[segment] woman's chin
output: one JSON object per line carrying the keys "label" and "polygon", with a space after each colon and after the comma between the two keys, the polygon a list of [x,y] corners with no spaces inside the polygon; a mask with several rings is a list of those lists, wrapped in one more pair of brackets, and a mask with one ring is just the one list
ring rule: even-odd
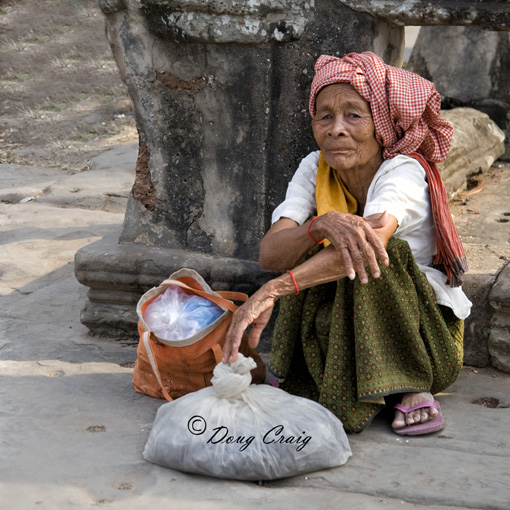
{"label": "woman's chin", "polygon": [[331,159],[332,162],[330,163],[326,160],[331,168],[341,172],[348,171],[356,166],[354,158],[350,158],[346,156],[337,157]]}

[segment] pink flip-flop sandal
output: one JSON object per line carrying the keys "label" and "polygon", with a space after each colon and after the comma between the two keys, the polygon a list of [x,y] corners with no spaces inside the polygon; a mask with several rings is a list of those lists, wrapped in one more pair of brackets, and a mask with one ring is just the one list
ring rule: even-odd
{"label": "pink flip-flop sandal", "polygon": [[432,419],[424,423],[415,424],[392,430],[399,435],[424,435],[442,430],[444,426],[444,420],[439,402],[435,400],[434,402],[424,402],[410,408],[407,408],[400,404],[396,404],[394,407],[402,412],[406,415],[420,408],[435,407],[438,411],[438,415]]}

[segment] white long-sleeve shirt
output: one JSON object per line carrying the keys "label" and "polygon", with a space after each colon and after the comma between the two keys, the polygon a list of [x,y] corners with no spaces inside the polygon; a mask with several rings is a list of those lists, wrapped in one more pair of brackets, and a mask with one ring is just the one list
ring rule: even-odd
{"label": "white long-sleeve shirt", "polygon": [[[407,156],[400,155],[394,158],[384,161],[375,175],[369,188],[364,213],[364,217],[385,211],[395,217],[399,224],[393,236],[408,242],[418,267],[425,274],[435,293],[437,302],[452,309],[458,318],[465,319],[470,313],[472,304],[464,293],[461,287],[453,288],[446,284],[446,277],[440,270],[430,267],[437,248],[432,214],[425,170],[415,159]],[[320,152],[316,150],[303,159],[288,186],[285,200],[273,211],[272,222],[274,223],[283,217],[289,218],[301,224],[316,213],[315,186]]]}

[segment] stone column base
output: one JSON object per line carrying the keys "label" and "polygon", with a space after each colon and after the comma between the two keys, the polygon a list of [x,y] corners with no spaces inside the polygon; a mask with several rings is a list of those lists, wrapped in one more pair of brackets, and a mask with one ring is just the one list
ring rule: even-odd
{"label": "stone column base", "polygon": [[[132,345],[137,344],[137,326],[136,305],[141,295],[151,288],[157,286],[166,278],[179,269],[185,267],[194,269],[203,277],[213,290],[232,290],[249,294],[253,292],[274,275],[262,270],[256,262],[203,254],[185,250],[158,248],[136,243],[118,243],[119,235],[105,237],[80,249],[75,255],[75,274],[78,281],[89,288],[88,300],[81,314],[81,322],[88,327],[92,334],[113,338],[125,344]],[[259,350],[263,352],[269,349],[270,340],[263,337]]]}

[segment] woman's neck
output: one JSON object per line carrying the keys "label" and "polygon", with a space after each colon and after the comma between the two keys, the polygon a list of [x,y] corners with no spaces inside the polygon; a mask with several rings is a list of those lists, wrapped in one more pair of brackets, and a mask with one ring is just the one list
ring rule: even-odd
{"label": "woman's neck", "polygon": [[382,156],[373,161],[370,165],[366,165],[362,168],[349,169],[348,171],[337,170],[337,171],[348,190],[356,199],[358,203],[358,209],[357,214],[362,215],[363,213],[369,188],[374,177],[383,161]]}

